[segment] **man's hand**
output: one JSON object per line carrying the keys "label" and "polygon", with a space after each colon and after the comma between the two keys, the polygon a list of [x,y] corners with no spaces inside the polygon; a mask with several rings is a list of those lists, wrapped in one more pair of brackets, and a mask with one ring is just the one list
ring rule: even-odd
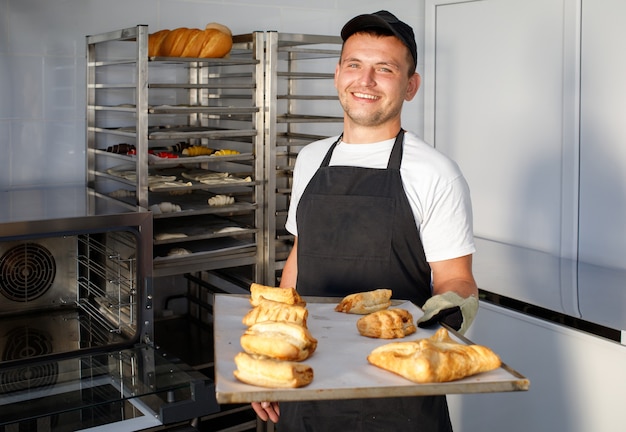
{"label": "man's hand", "polygon": [[252,407],[260,419],[264,421],[270,420],[275,423],[277,423],[279,419],[280,413],[279,406],[278,402],[251,402]]}

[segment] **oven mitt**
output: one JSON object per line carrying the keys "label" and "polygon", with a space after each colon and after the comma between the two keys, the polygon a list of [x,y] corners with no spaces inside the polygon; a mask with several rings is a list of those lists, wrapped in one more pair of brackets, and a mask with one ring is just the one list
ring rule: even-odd
{"label": "oven mitt", "polygon": [[465,299],[453,291],[449,291],[442,294],[434,296],[427,300],[423,307],[424,315],[417,320],[418,327],[428,327],[440,323],[444,323],[463,334],[465,333],[472,323],[478,310],[478,299],[473,295]]}

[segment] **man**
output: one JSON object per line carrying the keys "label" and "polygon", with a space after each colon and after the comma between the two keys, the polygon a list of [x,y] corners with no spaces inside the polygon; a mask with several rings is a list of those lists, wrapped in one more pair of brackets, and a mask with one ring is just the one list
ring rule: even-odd
{"label": "man", "polygon": [[[386,10],[360,16],[349,21],[342,30],[343,48],[335,73],[335,84],[344,113],[344,130],[341,136],[314,142],[302,149],[295,166],[291,205],[286,227],[296,238],[282,274],[281,287],[295,286],[301,295],[341,297],[351,293],[385,287],[393,289],[393,298],[408,299],[423,307],[425,314],[419,321],[420,327],[443,321],[464,332],[470,324],[477,310],[477,288],[472,273],[471,257],[474,252],[471,206],[468,187],[457,165],[415,136],[401,129],[401,110],[404,102],[414,99],[420,85],[420,76],[416,73],[417,53],[413,30]],[[279,432],[302,431],[452,431],[445,396],[304,402],[252,403],[260,419],[278,422]]]}

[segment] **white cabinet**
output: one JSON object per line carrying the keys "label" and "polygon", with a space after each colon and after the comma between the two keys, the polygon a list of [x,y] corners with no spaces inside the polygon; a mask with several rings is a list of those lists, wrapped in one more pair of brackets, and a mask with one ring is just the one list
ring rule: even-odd
{"label": "white cabinet", "polygon": [[[626,3],[618,0],[482,0],[472,1],[426,0],[425,89],[425,139],[458,162],[467,178],[472,192],[475,234],[480,237],[475,258],[475,275],[480,289],[519,301],[517,312],[484,302],[469,338],[491,346],[531,381],[529,392],[506,395],[449,396],[455,431],[536,431],[553,430],[575,432],[621,430],[623,403],[626,399],[624,299],[626,295],[624,280],[626,244],[626,125],[624,121],[626,60],[622,47],[626,34]],[[610,340],[582,331],[585,320],[622,335]],[[550,314],[544,320],[531,317],[538,305]]]}
{"label": "white cabinet", "polygon": [[459,2],[428,0],[426,4],[426,35],[424,83],[426,113],[425,139],[458,162],[470,185],[474,210],[475,232],[478,236],[571,257],[575,253],[577,165],[573,155],[577,154],[575,109],[570,100],[577,92],[574,82],[576,66],[576,33],[571,21],[576,15],[575,5],[569,0],[507,0]]}
{"label": "white cabinet", "polygon": [[582,1],[581,92],[580,175],[580,209],[579,256],[582,261],[622,269],[626,269],[626,170],[626,71],[626,57],[623,53],[626,36],[626,2],[619,0]]}
{"label": "white cabinet", "polygon": [[577,0],[513,0],[452,2],[447,0],[427,0],[426,5],[426,44],[424,82],[426,105],[425,135],[427,140],[459,163],[470,184],[475,214],[475,232],[478,236],[604,266],[626,269],[623,257],[626,252],[626,151],[625,93],[626,56],[621,55],[623,41],[626,37],[626,4],[618,0],[583,1]]}
{"label": "white cabinet", "polygon": [[448,395],[452,421],[455,432],[496,431],[517,432],[540,431],[595,432],[611,432],[623,429],[623,403],[626,398],[626,346],[611,342],[556,324],[551,323],[483,302],[476,319],[467,336],[473,341],[492,347],[501,357],[504,363],[508,363],[531,381],[528,392],[463,395]]}

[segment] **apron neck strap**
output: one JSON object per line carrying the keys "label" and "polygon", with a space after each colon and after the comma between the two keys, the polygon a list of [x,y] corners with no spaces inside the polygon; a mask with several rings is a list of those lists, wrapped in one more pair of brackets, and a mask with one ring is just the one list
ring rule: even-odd
{"label": "apron neck strap", "polygon": [[401,163],[403,151],[403,147],[404,135],[405,132],[402,128],[397,135],[394,144],[388,163],[387,169],[395,169],[399,170]]}

